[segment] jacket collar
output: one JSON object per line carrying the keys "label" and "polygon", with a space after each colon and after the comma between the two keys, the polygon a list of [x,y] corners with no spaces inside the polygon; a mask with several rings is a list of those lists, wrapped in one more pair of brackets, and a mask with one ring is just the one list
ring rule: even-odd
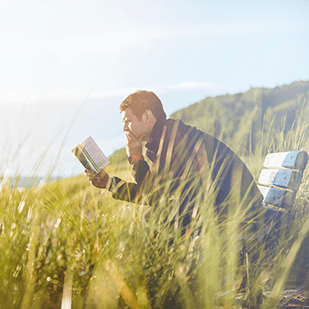
{"label": "jacket collar", "polygon": [[164,126],[165,125],[167,121],[165,117],[159,117],[155,123],[150,135],[149,141],[145,144],[146,150],[146,155],[152,162],[155,160],[158,150],[162,133]]}

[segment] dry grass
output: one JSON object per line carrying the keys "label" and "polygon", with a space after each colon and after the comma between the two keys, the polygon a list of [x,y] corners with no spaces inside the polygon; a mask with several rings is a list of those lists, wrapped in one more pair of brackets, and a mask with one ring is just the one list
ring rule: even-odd
{"label": "dry grass", "polygon": [[[181,303],[182,308],[241,308],[245,302],[249,307],[273,308],[277,307],[286,284],[306,277],[307,261],[304,245],[308,240],[309,220],[308,207],[308,171],[306,171],[295,205],[295,219],[288,229],[284,228],[280,231],[279,241],[274,250],[267,249],[262,241],[248,242],[247,246],[253,248],[249,256],[241,250],[243,245],[239,240],[242,235],[238,227],[244,213],[235,213],[222,222],[218,218],[218,214],[214,206],[214,195],[210,192],[204,197],[196,196],[195,205],[201,210],[194,218],[196,229],[191,230],[189,234],[182,235],[180,230],[167,223],[165,217],[174,217],[165,193],[157,208],[149,213],[146,206],[113,200],[108,192],[91,187],[84,175],[21,191],[4,184],[0,191],[1,206],[0,211],[0,299],[7,308],[60,308],[65,275],[73,276],[72,308],[124,308],[126,304],[133,308],[160,308],[160,304],[171,302]],[[279,140],[271,141],[271,133],[264,141],[269,145],[276,145],[276,151],[298,150],[303,149],[307,151],[308,126],[303,122]],[[248,154],[245,160],[256,177],[266,148],[264,143],[258,155]],[[128,167],[110,166],[108,172],[130,180],[130,173]],[[173,201],[173,211],[176,216],[178,204],[177,199]],[[264,297],[259,306],[261,293],[272,297]],[[196,238],[199,227],[201,231],[200,237]],[[163,189],[168,193],[168,183]],[[246,284],[241,286],[245,276]]]}

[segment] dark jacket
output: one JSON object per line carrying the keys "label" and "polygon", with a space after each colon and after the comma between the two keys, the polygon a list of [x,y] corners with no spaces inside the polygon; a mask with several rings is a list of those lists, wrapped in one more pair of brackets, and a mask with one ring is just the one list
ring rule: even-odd
{"label": "dark jacket", "polygon": [[146,161],[140,160],[133,166],[133,176],[136,183],[127,183],[115,176],[116,185],[112,191],[114,198],[135,202],[140,201],[145,194],[150,205],[155,207],[162,194],[171,196],[181,187],[178,197],[182,200],[180,211],[187,210],[182,223],[184,227],[190,222],[190,211],[194,205],[194,198],[200,189],[204,192],[212,190],[216,196],[215,203],[217,207],[224,204],[227,199],[234,200],[235,207],[241,203],[244,207],[250,204],[252,209],[260,207],[262,199],[261,194],[255,183],[251,174],[243,162],[232,150],[219,140],[195,128],[184,124],[181,120],[165,119],[161,118],[157,120],[151,133],[149,141],[145,146],[146,150],[146,156],[152,163],[150,167]]}

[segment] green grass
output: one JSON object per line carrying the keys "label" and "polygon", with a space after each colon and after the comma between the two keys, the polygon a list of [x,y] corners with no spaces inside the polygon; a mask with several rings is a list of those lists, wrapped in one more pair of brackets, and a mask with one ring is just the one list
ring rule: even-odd
{"label": "green grass", "polygon": [[[209,191],[205,197],[196,196],[196,206],[202,210],[195,217],[195,227],[202,230],[200,238],[195,238],[197,231],[193,229],[187,235],[181,235],[180,230],[166,223],[165,218],[172,217],[173,213],[167,201],[168,183],[163,189],[162,199],[157,208],[149,211],[148,206],[113,200],[109,192],[92,187],[84,175],[64,179],[43,186],[22,190],[4,184],[0,192],[0,294],[1,308],[60,308],[65,277],[73,276],[72,308],[125,308],[126,304],[133,308],[152,308],[149,290],[149,282],[156,292],[154,301],[156,309],[169,296],[175,295],[184,308],[240,308],[245,299],[253,306],[260,292],[269,292],[261,305],[262,308],[275,308],[279,305],[280,294],[286,285],[295,283],[300,278],[306,276],[304,270],[307,263],[305,246],[309,228],[308,199],[309,173],[307,168],[294,208],[295,219],[288,229],[284,226],[280,233],[279,242],[274,250],[266,250],[262,242],[256,241],[249,254],[258,253],[255,260],[245,254],[240,258],[241,251],[239,224],[242,220],[249,205],[233,213],[222,223],[214,206],[214,194]],[[281,132],[270,132],[262,141],[256,154],[249,153],[244,160],[256,178],[267,150],[272,147],[274,151],[307,150],[308,124],[303,120],[285,135]],[[111,174],[131,181],[130,168],[119,151],[106,170]],[[246,289],[238,293],[245,274],[247,278]],[[173,202],[173,210],[177,213],[178,202],[176,198]],[[159,189],[155,183],[151,185],[153,190]]]}

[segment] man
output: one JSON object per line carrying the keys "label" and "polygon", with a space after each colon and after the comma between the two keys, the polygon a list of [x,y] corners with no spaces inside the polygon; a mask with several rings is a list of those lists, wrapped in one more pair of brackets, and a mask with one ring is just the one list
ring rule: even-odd
{"label": "man", "polygon": [[[116,177],[111,177],[103,170],[96,175],[88,170],[85,171],[91,183],[98,188],[105,188],[112,192],[114,198],[134,202],[145,201],[151,206],[156,206],[163,193],[169,197],[178,192],[178,196],[181,200],[179,211],[181,218],[180,224],[185,227],[191,222],[192,212],[196,195],[201,191],[205,193],[210,190],[216,195],[215,204],[219,212],[224,213],[220,206],[229,201],[229,208],[233,204],[234,211],[240,204],[245,208],[248,204],[253,211],[260,207],[262,199],[261,193],[257,187],[250,172],[240,158],[229,148],[219,140],[190,126],[186,125],[180,120],[167,119],[160,99],[152,92],[140,90],[130,95],[121,103],[120,108],[124,125],[123,130],[126,135],[126,149],[129,162],[133,168],[134,183],[128,183]],[[143,155],[142,148],[142,142],[146,142],[145,146],[146,150],[145,154],[151,163],[150,168]],[[175,223],[175,217],[170,221]]]}
{"label": "man", "polygon": [[[111,177],[103,170],[96,175],[87,169],[86,172],[92,185],[111,191],[114,198],[134,202],[140,202],[150,205],[154,210],[159,208],[154,217],[158,218],[159,224],[155,224],[155,229],[160,229],[160,224],[171,227],[173,231],[171,238],[167,237],[168,244],[172,245],[179,226],[182,235],[196,236],[200,231],[202,225],[196,226],[197,213],[208,207],[214,206],[221,220],[224,220],[225,214],[237,214],[238,222],[254,217],[256,212],[261,207],[262,196],[253,179],[252,175],[242,161],[232,150],[219,140],[190,126],[186,125],[180,120],[167,119],[161,101],[153,92],[143,91],[137,91],[126,98],[120,105],[120,111],[122,115],[123,129],[126,135],[126,149],[129,163],[133,166],[133,175],[135,182],[128,183],[117,177]],[[150,274],[149,287],[151,299],[155,308],[157,307],[154,296],[156,292],[157,280],[162,276]],[[165,298],[163,308],[170,308],[181,302],[177,293],[166,293],[173,296]],[[145,141],[145,158],[142,150]],[[165,266],[161,266],[160,271],[164,272]],[[158,237],[155,230],[154,238]],[[165,205],[171,211],[166,211]],[[166,235],[166,229],[163,230]],[[150,161],[150,165],[146,161]]]}

